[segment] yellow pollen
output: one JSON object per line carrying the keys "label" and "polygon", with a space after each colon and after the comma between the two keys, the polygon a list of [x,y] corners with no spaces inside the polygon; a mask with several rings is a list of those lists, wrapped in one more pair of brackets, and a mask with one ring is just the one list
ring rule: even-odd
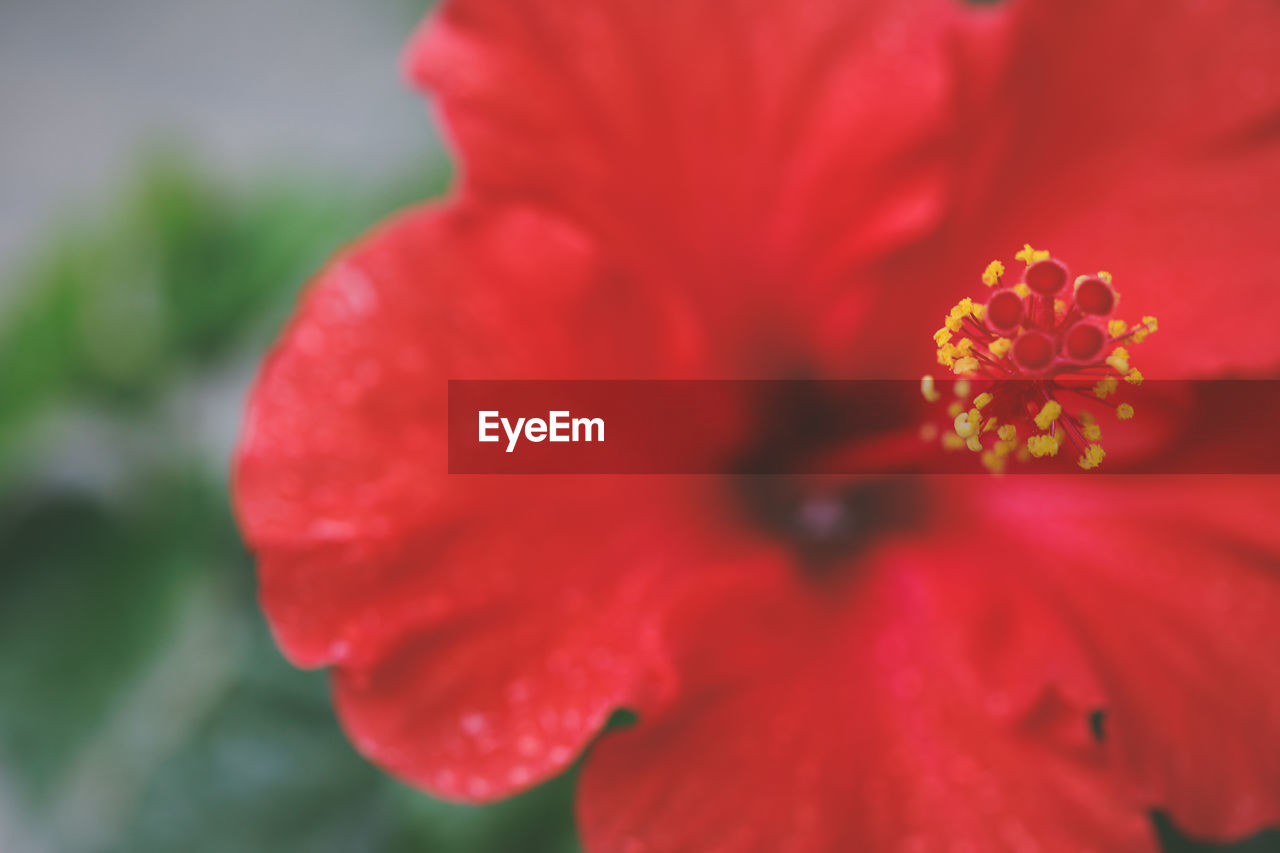
{"label": "yellow pollen", "polygon": [[951,330],[944,327],[934,333],[933,339],[934,339],[936,345],[940,347],[946,344],[951,340],[952,334]]}
{"label": "yellow pollen", "polygon": [[1100,444],[1090,444],[1086,449],[1085,454],[1079,459],[1078,463],[1081,468],[1085,470],[1089,470],[1097,467],[1105,456],[1105,451]]}
{"label": "yellow pollen", "polygon": [[928,402],[932,403],[937,402],[942,395],[936,390],[934,377],[930,375],[926,375],[921,378],[921,392],[924,399]]}
{"label": "yellow pollen", "polygon": [[994,398],[992,394],[988,392],[983,392],[974,399],[974,405],[977,409],[981,409],[991,403]]}
{"label": "yellow pollen", "polygon": [[1012,343],[1009,339],[1001,337],[996,339],[989,344],[988,349],[996,358],[1003,358],[1011,349]]}
{"label": "yellow pollen", "polygon": [[1024,299],[1028,298],[1030,294],[1030,287],[1025,283],[1017,283],[1012,289],[1018,296]]}
{"label": "yellow pollen", "polygon": [[1054,306],[1055,316],[1060,319],[1065,316],[1067,309],[1066,303],[1062,300],[1056,299],[1054,301]]}
{"label": "yellow pollen", "polygon": [[947,411],[949,417],[955,418],[965,410],[963,404],[957,401],[949,405]]}
{"label": "yellow pollen", "polygon": [[942,434],[942,444],[945,449],[950,451],[959,450],[965,446],[965,440],[953,432],[947,432]]}
{"label": "yellow pollen", "polygon": [[968,316],[972,313],[973,303],[971,298],[965,297],[951,310],[950,315],[962,318]]}
{"label": "yellow pollen", "polygon": [[1082,428],[1082,433],[1087,440],[1094,441],[1098,441],[1101,437],[1101,430],[1099,425],[1095,422],[1091,422],[1085,424]]}
{"label": "yellow pollen", "polygon": [[967,356],[971,354],[974,344],[973,340],[967,337],[961,339],[956,345],[957,352],[962,356]]}
{"label": "yellow pollen", "polygon": [[1139,344],[1143,342],[1149,334],[1149,330],[1144,327],[1139,327],[1132,332],[1131,341],[1136,344]]}
{"label": "yellow pollen", "polygon": [[976,320],[981,321],[985,319],[985,305],[979,303],[973,304],[972,315]]}
{"label": "yellow pollen", "polygon": [[1034,421],[1038,428],[1042,430],[1047,430],[1054,421],[1061,415],[1062,409],[1061,405],[1056,401],[1051,400],[1045,403],[1039,413],[1035,416]]}
{"label": "yellow pollen", "polygon": [[948,329],[954,332],[958,332],[962,325],[962,318],[950,314],[944,318],[944,326]]}
{"label": "yellow pollen", "polygon": [[998,260],[993,260],[986,267],[982,275],[982,281],[987,287],[992,287],[999,283],[1005,271],[1005,266]]}
{"label": "yellow pollen", "polygon": [[1111,375],[1100,380],[1094,387],[1094,394],[1100,399],[1104,399],[1110,394],[1114,393],[1118,388],[1118,382],[1116,378]]}
{"label": "yellow pollen", "polygon": [[953,388],[956,397],[966,400],[971,392],[971,383],[965,379],[960,379],[955,382]]}
{"label": "yellow pollen", "polygon": [[1121,420],[1127,420],[1133,418],[1135,411],[1133,407],[1129,404],[1125,403],[1119,405],[1116,410],[1117,417]]}
{"label": "yellow pollen", "polygon": [[989,432],[996,428],[997,420],[994,416],[988,418],[982,428],[982,432]]}
{"label": "yellow pollen", "polygon": [[1017,430],[1015,425],[1011,424],[1007,424],[1002,426],[997,430],[997,434],[1000,439],[1005,442],[1015,441],[1017,436]]}
{"label": "yellow pollen", "polygon": [[1128,330],[1128,325],[1124,320],[1114,319],[1108,325],[1108,332],[1113,337],[1118,337],[1124,335]]}
{"label": "yellow pollen", "polygon": [[1142,318],[1142,322],[1150,332],[1156,332],[1158,328],[1157,318],[1149,315]]}
{"label": "yellow pollen", "polygon": [[1029,266],[1036,262],[1048,259],[1050,256],[1050,252],[1043,250],[1036,250],[1029,244],[1024,244],[1024,248],[1015,255],[1015,259],[1024,261]]}
{"label": "yellow pollen", "polygon": [[966,439],[965,443],[968,449],[976,453],[982,451],[982,446],[979,438],[977,435],[973,435]]}
{"label": "yellow pollen", "polygon": [[987,451],[982,454],[981,461],[990,473],[997,475],[1004,473],[1006,463],[1004,456],[994,451]]}
{"label": "yellow pollen", "polygon": [[1030,437],[1027,441],[1026,446],[1031,456],[1039,458],[1046,456],[1055,456],[1059,448],[1059,439],[1053,435],[1045,434]]}
{"label": "yellow pollen", "polygon": [[1123,374],[1127,374],[1131,368],[1128,361],[1129,353],[1124,347],[1116,347],[1106,360],[1107,364],[1117,371]]}
{"label": "yellow pollen", "polygon": [[956,360],[952,368],[954,373],[958,375],[973,372],[977,370],[979,363],[977,359],[972,357],[963,357]]}
{"label": "yellow pollen", "polygon": [[1144,380],[1144,376],[1138,369],[1134,368],[1125,377],[1125,381],[1136,386],[1140,386]]}
{"label": "yellow pollen", "polygon": [[1107,271],[1100,271],[1097,273],[1097,277],[1109,285],[1112,284],[1113,280],[1112,274]]}

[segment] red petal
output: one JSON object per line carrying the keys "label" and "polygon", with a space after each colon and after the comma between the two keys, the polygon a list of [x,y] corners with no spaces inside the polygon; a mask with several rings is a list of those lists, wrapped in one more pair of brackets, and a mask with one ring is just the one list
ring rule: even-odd
{"label": "red petal", "polygon": [[[901,246],[927,228],[939,214],[944,159],[935,142],[946,115],[945,44],[940,36],[965,10],[946,0],[799,0],[783,3],[754,0],[694,0],[657,8],[645,0],[576,0],[539,4],[490,0],[453,0],[423,28],[406,58],[411,77],[437,95],[460,149],[466,192],[490,198],[521,198],[543,204],[594,231],[610,257],[657,289],[673,288],[700,294],[707,325],[763,346],[789,332],[794,341],[811,341],[816,323],[845,319],[844,352],[849,351],[848,318],[864,311],[871,287],[851,274],[855,264]],[[835,291],[858,293],[857,306],[832,314]]]}
{"label": "red petal", "polygon": [[447,379],[660,376],[669,371],[687,372],[687,337],[672,331],[669,308],[606,273],[580,233],[545,216],[510,207],[481,214],[463,206],[446,212],[426,208],[406,213],[367,237],[332,264],[315,282],[266,365],[252,397],[236,469],[236,505],[251,544],[304,548],[319,544],[374,541],[441,521],[441,514],[465,513],[456,482],[444,493]]}
{"label": "red petal", "polygon": [[1028,241],[1069,261],[1075,273],[1113,272],[1122,298],[1118,314],[1134,321],[1146,313],[1160,317],[1160,332],[1134,353],[1146,375],[1171,378],[1270,368],[1280,364],[1280,342],[1271,320],[1280,310],[1280,292],[1273,286],[1275,201],[1280,194],[1280,51],[1280,7],[1268,0],[1210,3],[1185,0],[1156,6],[1140,0],[1063,1],[1012,4],[1006,44],[984,43],[974,63],[966,120],[965,182],[950,238],[965,270],[979,271],[986,261]]}
{"label": "red petal", "polygon": [[378,538],[432,518],[441,505],[440,483],[423,475],[425,469],[443,473],[445,379],[486,375],[504,367],[530,377],[563,367],[568,358],[547,310],[537,310],[543,299],[562,306],[565,293],[578,294],[589,280],[590,252],[570,234],[529,216],[509,215],[481,219],[424,209],[402,215],[352,248],[319,276],[265,367],[254,392],[239,453],[236,488],[238,507],[249,540],[258,547],[272,542],[293,546]]}
{"label": "red petal", "polygon": [[[638,478],[599,489],[584,488],[577,477],[549,485],[546,478],[518,478],[528,485],[503,484],[520,492],[523,512],[491,521],[417,568],[416,588],[383,587],[362,620],[350,619],[351,657],[336,673],[337,708],[358,749],[391,771],[439,795],[464,800],[486,800],[509,795],[567,767],[615,709],[666,703],[673,688],[662,626],[669,608],[725,573],[712,568],[722,564],[741,576],[771,557],[748,542],[720,539],[690,520],[706,517],[689,499],[701,491]],[[369,624],[390,632],[403,627],[402,614],[433,599],[448,601],[449,616],[430,625],[420,623],[390,647],[358,629]]]}
{"label": "red petal", "polygon": [[1179,825],[1197,836],[1231,841],[1280,823],[1280,707],[1280,530],[1274,523],[1274,507],[1280,504],[1280,478],[1262,477],[1108,478],[1094,482],[1008,483],[988,504],[1011,524],[1044,543],[1043,574],[1086,644],[1106,697],[1108,742],[1148,805],[1168,810]]}
{"label": "red petal", "polygon": [[918,546],[899,543],[853,569],[866,574],[845,597],[798,595],[792,578],[782,577],[777,589],[738,590],[690,631],[681,661],[684,689],[676,706],[644,712],[636,729],[608,736],[593,750],[585,769],[580,809],[586,848],[599,851],[766,850],[1013,849],[1032,842],[1045,851],[1153,851],[1153,839],[1140,808],[1123,794],[1107,771],[1104,751],[1087,735],[1086,710],[1046,685],[1053,667],[1042,660],[1035,677],[1041,688],[1034,704],[1010,718],[1005,703],[991,704],[993,682],[975,676],[973,653],[995,653],[1025,641],[1045,648],[1047,626],[1033,621],[1001,622],[1010,612],[974,592],[971,573],[940,561],[940,541]]}
{"label": "red petal", "polygon": [[[612,707],[635,698],[656,665],[643,639],[656,617],[643,591],[657,568],[681,567],[675,500],[640,479],[583,482],[567,478],[445,478],[446,380],[450,378],[660,375],[674,363],[666,311],[624,286],[604,287],[595,255],[577,231],[526,210],[489,208],[483,215],[467,207],[405,213],[362,241],[326,270],[312,286],[255,388],[235,471],[236,504],[246,537],[259,558],[263,603],[282,649],[298,665],[337,664],[340,705],[357,744],[394,770],[450,796],[477,796],[480,779],[494,797],[563,767]],[[503,707],[525,662],[530,665],[525,701],[580,720],[542,737],[540,752],[529,747],[532,731],[505,723]],[[471,742],[471,765],[456,745],[477,719],[466,714],[491,715],[505,752],[489,754],[487,740]],[[615,674],[582,689],[549,660],[576,671],[602,654],[617,654]],[[627,518],[641,526],[643,542],[625,532]],[[437,774],[448,767],[457,775],[450,786]]]}

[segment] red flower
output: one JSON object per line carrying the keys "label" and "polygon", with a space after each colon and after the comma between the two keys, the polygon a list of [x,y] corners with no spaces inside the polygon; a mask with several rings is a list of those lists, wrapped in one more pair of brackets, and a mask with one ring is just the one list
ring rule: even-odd
{"label": "red flower", "polygon": [[439,796],[479,802],[510,795],[568,767],[617,708],[634,708],[640,722],[595,744],[581,778],[580,821],[588,850],[1154,850],[1146,810],[1163,809],[1192,834],[1230,839],[1280,822],[1280,486],[1274,478],[966,477],[843,483],[702,478],[448,477],[444,470],[446,378],[920,376],[934,360],[923,338],[987,264],[1028,239],[1087,269],[1110,269],[1133,311],[1161,317],[1141,357],[1148,377],[1176,378],[1270,371],[1280,365],[1274,235],[1280,186],[1280,8],[1271,0],[1050,0],[968,8],[946,0],[688,0],[656,7],[640,0],[455,0],[427,23],[408,54],[411,76],[436,94],[460,150],[463,180],[448,201],[403,214],[359,242],[318,278],[264,371],[253,399],[236,470],[237,510],[260,563],[263,602],[282,649],[299,666],[332,666],[338,711],[359,750],[392,772]]}

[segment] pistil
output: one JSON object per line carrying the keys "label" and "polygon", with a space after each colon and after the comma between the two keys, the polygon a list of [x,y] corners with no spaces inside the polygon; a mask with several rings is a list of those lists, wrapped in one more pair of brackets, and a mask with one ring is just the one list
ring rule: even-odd
{"label": "pistil", "polygon": [[[1102,431],[1092,408],[1110,409],[1118,420],[1129,420],[1136,412],[1130,403],[1111,400],[1121,389],[1121,380],[1132,387],[1142,384],[1143,376],[1132,364],[1128,346],[1139,344],[1158,327],[1155,317],[1145,316],[1135,325],[1113,316],[1119,299],[1108,271],[1072,278],[1066,263],[1027,245],[1014,257],[1025,265],[1016,283],[1007,285],[1005,264],[992,260],[980,277],[992,294],[983,302],[966,297],[953,307],[934,336],[938,362],[958,377],[947,411],[949,429],[939,431],[944,448],[975,451],[991,472],[1002,473],[1010,459],[1025,461],[1035,457],[1056,456],[1065,443],[1078,454],[1077,464],[1087,471],[1098,467],[1106,453],[1099,442]],[[922,393],[929,402],[942,402],[942,394],[931,375],[922,380]]]}

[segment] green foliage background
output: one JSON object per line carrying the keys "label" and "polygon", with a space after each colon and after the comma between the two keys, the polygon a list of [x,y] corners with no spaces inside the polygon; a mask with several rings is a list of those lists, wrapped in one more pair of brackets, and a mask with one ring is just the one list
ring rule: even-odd
{"label": "green foliage background", "polygon": [[178,155],[150,158],[129,191],[98,217],[64,226],[37,252],[0,314],[0,848],[8,853],[102,851],[574,851],[570,777],[497,807],[471,808],[439,803],[401,786],[355,755],[333,717],[324,673],[295,671],[277,654],[256,604],[252,564],[232,522],[227,491],[227,451],[208,420],[237,418],[244,385],[306,280],[332,252],[396,208],[440,192],[445,173],[408,176],[383,188],[352,188],[309,179],[234,193]]}

